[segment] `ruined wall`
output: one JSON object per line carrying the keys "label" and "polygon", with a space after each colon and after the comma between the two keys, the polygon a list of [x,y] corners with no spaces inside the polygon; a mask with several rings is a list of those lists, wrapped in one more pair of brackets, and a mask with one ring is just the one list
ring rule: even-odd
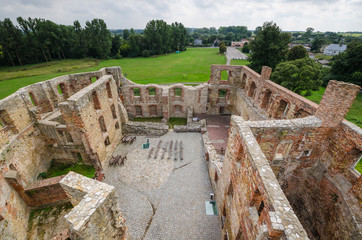
{"label": "ruined wall", "polygon": [[0,234],[6,239],[25,239],[27,222],[29,214],[29,209],[15,190],[8,184],[3,176],[5,172],[12,170],[17,172],[21,178],[21,184],[25,185],[35,180],[40,172],[45,171],[50,164],[48,143],[42,137],[40,132],[33,123],[33,119],[28,108],[30,102],[21,94],[16,94],[8,97],[0,101],[0,116],[2,125],[0,130],[3,134],[0,147],[0,202]]}
{"label": "ruined wall", "polygon": [[192,106],[195,113],[206,113],[207,93],[207,88],[205,85],[201,85],[193,87],[181,84],[177,84],[170,86],[164,86],[153,84],[144,85],[136,84],[126,79],[123,79],[122,86],[122,92],[123,104],[125,105],[128,114],[131,118],[136,117],[162,117],[168,120],[171,117],[180,117],[185,118],[187,115],[187,109]]}
{"label": "ruined wall", "polygon": [[[0,200],[0,235],[5,239],[25,239],[29,213],[29,206],[14,188],[21,188],[24,192],[26,188],[36,181],[39,173],[47,171],[52,159],[62,162],[75,163],[80,155],[86,164],[93,164],[92,160],[84,146],[82,136],[71,131],[66,124],[64,117],[57,106],[82,89],[88,86],[95,80],[105,75],[111,76],[120,84],[121,68],[105,68],[95,72],[69,75],[56,78],[24,87],[13,94],[0,101]],[[3,175],[11,171],[16,172],[17,179],[16,184],[12,186],[5,179]],[[49,195],[44,194],[44,199],[48,196],[48,201],[52,201],[61,195],[54,187],[53,190],[47,191]],[[116,115],[119,108],[117,100],[119,95],[115,83],[112,87],[116,108]]]}
{"label": "ruined wall", "polygon": [[229,237],[226,239],[265,239],[269,237],[275,239],[308,239],[307,235],[293,211],[264,155],[258,145],[250,129],[241,117],[233,116],[231,120],[231,126],[229,134],[228,144],[223,164],[221,178],[217,184],[223,186],[221,196],[217,197],[218,204],[218,208],[223,226],[223,235]]}
{"label": "ruined wall", "polygon": [[130,239],[127,228],[125,225],[125,220],[120,213],[114,187],[110,185],[87,178],[73,172],[71,172],[60,182],[74,207],[65,217],[69,224],[72,239],[85,239],[89,240],[110,239]]}
{"label": "ruined wall", "polygon": [[[315,239],[357,239],[361,238],[360,228],[362,221],[360,213],[361,205],[361,193],[354,189],[360,189],[360,175],[353,168],[361,156],[362,150],[362,134],[361,129],[346,121],[337,124],[335,114],[332,109],[324,105],[332,102],[336,105],[341,105],[335,110],[340,114],[339,121],[343,119],[353,101],[355,94],[359,91],[359,87],[341,82],[332,82],[327,88],[324,99],[333,98],[333,100],[321,102],[317,112],[316,116],[292,120],[251,122],[247,122],[275,173],[278,178],[279,182],[310,238]],[[331,127],[331,121],[338,127]]]}
{"label": "ruined wall", "polygon": [[97,164],[103,164],[112,153],[116,145],[119,141],[122,135],[121,126],[121,120],[118,105],[118,94],[115,80],[110,75],[102,77],[94,83],[86,87],[69,98],[68,98],[66,102],[62,102],[59,106],[69,131],[74,138],[74,143],[77,144],[83,145],[88,155],[96,167],[101,167]]}

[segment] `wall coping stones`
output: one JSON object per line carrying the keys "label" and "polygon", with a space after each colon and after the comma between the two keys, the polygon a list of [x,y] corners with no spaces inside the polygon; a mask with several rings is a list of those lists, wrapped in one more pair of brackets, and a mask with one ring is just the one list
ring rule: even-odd
{"label": "wall coping stones", "polygon": [[269,211],[269,215],[272,228],[271,230],[283,231],[288,239],[308,239],[307,235],[299,220],[295,214],[279,184],[279,183],[266,158],[256,140],[248,124],[250,122],[245,122],[241,116],[232,116],[231,120],[233,127],[236,127],[238,132],[242,138],[248,150],[247,151],[250,156],[251,163],[258,173],[262,181],[262,183],[265,189],[265,193],[270,203],[273,207],[274,211]]}

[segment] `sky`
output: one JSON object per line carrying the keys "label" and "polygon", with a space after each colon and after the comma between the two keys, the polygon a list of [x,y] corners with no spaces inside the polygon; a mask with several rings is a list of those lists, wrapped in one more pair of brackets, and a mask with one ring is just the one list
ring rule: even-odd
{"label": "sky", "polygon": [[309,26],[320,32],[331,31],[337,32],[356,31],[362,31],[362,0],[256,0],[252,1],[236,0],[112,0],[0,0],[0,19],[9,18],[15,23],[18,16],[36,18],[42,18],[53,21],[59,24],[71,25],[75,20],[79,20],[82,25],[88,20],[100,18],[105,21],[109,29],[122,29],[127,28],[144,29],[148,21],[155,19],[161,19],[170,24],[174,22],[180,22],[186,27],[193,27],[198,28],[203,27],[238,26],[247,26],[250,31],[268,21],[274,21],[283,31],[305,31]]}

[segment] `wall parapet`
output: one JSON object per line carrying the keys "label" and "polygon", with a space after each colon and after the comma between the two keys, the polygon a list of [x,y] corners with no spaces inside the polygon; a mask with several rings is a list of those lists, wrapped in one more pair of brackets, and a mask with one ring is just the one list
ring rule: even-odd
{"label": "wall parapet", "polygon": [[129,239],[128,229],[125,224],[125,220],[122,216],[119,209],[115,192],[115,188],[112,186],[83,176],[73,172],[69,172],[60,182],[61,186],[63,187],[71,202],[74,207],[65,217],[69,224],[72,239],[87,239],[92,240],[105,239]]}
{"label": "wall parapet", "polygon": [[[275,175],[257,142],[251,130],[242,117],[232,116],[231,121],[231,126],[227,150],[224,161],[224,167],[227,171],[223,171],[222,182],[225,194],[223,201],[218,203],[218,206],[222,208],[220,212],[224,213],[223,209],[227,204],[229,212],[238,212],[237,220],[231,213],[227,215],[226,223],[231,225],[225,228],[234,230],[228,230],[228,235],[233,239],[239,234],[244,234],[246,238],[256,238],[263,230],[263,225],[266,224],[268,231],[268,236],[277,239],[283,238],[284,235],[288,239],[309,239],[303,227],[299,221],[282,190]],[[238,230],[241,229],[248,229],[248,223],[254,223],[252,227],[249,231]],[[242,209],[237,204],[243,202]]]}

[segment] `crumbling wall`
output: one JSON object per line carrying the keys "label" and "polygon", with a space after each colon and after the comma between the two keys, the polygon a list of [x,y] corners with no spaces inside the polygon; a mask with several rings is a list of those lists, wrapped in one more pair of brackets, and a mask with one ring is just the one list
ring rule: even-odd
{"label": "crumbling wall", "polygon": [[[353,168],[356,163],[362,155],[362,130],[347,121],[341,122],[348,110],[359,87],[341,82],[337,83],[332,81],[323,98],[328,100],[331,96],[334,100],[321,102],[317,112],[316,116],[292,120],[248,122],[262,150],[278,178],[279,182],[310,238],[315,239],[358,239],[362,237],[360,232],[362,221],[360,213],[361,205],[361,193],[354,189],[360,189],[360,175]],[[334,113],[332,108],[325,107],[333,102],[339,108],[335,110],[338,114]],[[339,124],[336,120],[339,114]]]}
{"label": "crumbling wall", "polygon": [[280,187],[276,178],[268,162],[257,143],[252,132],[246,122],[240,117],[233,116],[231,120],[231,127],[229,133],[228,144],[223,164],[221,178],[217,184],[223,186],[221,196],[217,197],[218,208],[222,222],[223,234],[228,239],[264,239],[268,238],[279,239],[308,239],[307,234],[303,228]]}
{"label": "crumbling wall", "polygon": [[110,239],[130,239],[127,228],[125,225],[125,220],[120,213],[117,201],[117,197],[113,186],[94,180],[88,178],[70,171],[66,177],[61,180],[60,184],[64,189],[74,207],[65,217],[69,224],[72,239],[85,239],[89,240]]}
{"label": "crumbling wall", "polygon": [[182,84],[177,84],[169,86],[164,86],[153,84],[143,85],[134,83],[127,79],[124,79],[122,83],[122,92],[123,104],[124,104],[128,114],[131,118],[138,117],[162,117],[167,120],[171,117],[181,117],[183,118],[187,116],[187,109],[192,106],[195,113],[206,113],[207,93],[207,89],[206,85],[201,85],[193,87],[191,86],[186,86]]}
{"label": "crumbling wall", "polygon": [[122,135],[121,124],[121,120],[118,105],[118,94],[115,81],[112,76],[107,75],[102,77],[92,84],[84,88],[69,98],[68,98],[67,102],[62,102],[59,106],[67,126],[72,136],[75,136],[73,140],[75,144],[83,145],[93,164],[97,168],[101,168],[100,164],[104,163],[108,157],[112,154],[115,147],[118,143]]}

